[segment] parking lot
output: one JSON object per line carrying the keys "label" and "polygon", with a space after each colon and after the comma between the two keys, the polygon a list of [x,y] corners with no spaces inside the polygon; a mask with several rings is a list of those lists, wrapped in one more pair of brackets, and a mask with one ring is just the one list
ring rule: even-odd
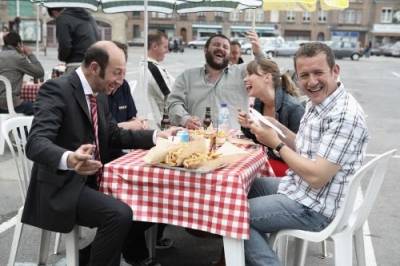
{"label": "parking lot", "polygon": [[[341,69],[340,79],[361,104],[366,114],[371,138],[368,147],[368,159],[387,150],[395,148],[399,150],[398,154],[392,159],[379,197],[368,221],[369,227],[365,234],[367,254],[367,264],[380,266],[399,265],[400,259],[400,208],[398,203],[400,196],[399,168],[400,164],[400,111],[399,105],[400,93],[400,58],[372,56],[368,58],[361,57],[359,61],[353,61],[348,58],[337,61]],[[190,235],[180,228],[167,227],[166,235],[175,240],[174,248],[158,252],[158,257],[163,266],[197,266],[210,265],[212,261],[218,258],[222,244],[219,239],[200,239]],[[0,159],[0,265],[6,265],[11,244],[13,229],[14,217],[21,204],[16,172],[8,150]],[[164,64],[174,77],[189,67],[200,66],[204,63],[204,56],[201,49],[185,49],[184,53],[172,53],[167,56]],[[34,261],[37,255],[37,231],[29,227],[24,231],[23,239],[17,261],[24,265],[32,265],[25,263]],[[127,80],[138,80],[138,63],[143,56],[143,48],[130,46],[127,76]],[[332,258],[322,260],[318,258],[320,251],[320,245],[310,245],[306,265],[334,265]],[[55,49],[49,49],[46,58],[41,51],[39,58],[42,62],[48,75],[57,63]],[[276,60],[283,70],[293,69],[293,63],[291,57],[277,57]],[[59,255],[50,257],[50,262],[56,265],[64,265],[63,252]],[[93,231],[85,231],[83,242],[87,243],[93,235]],[[244,62],[251,61],[252,55],[244,55]],[[329,253],[334,252],[330,245]]]}

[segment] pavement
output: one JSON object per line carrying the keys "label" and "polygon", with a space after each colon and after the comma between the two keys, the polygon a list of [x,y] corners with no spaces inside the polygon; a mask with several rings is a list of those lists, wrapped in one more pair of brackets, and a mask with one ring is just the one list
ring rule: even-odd
{"label": "pavement", "polygon": [[[360,61],[342,60],[337,61],[341,68],[341,79],[347,88],[356,98],[360,102],[368,116],[368,122],[371,139],[369,143],[367,159],[373,158],[375,155],[394,148],[400,150],[399,138],[400,134],[400,111],[398,107],[400,96],[400,58],[380,57],[373,57],[367,58],[361,58]],[[400,183],[398,179],[398,170],[400,163],[400,151],[391,161],[379,196],[368,220],[368,228],[364,228],[367,256],[367,265],[398,266],[400,261],[400,205],[395,202],[400,202]],[[206,266],[219,257],[222,247],[222,241],[218,239],[203,239],[195,237],[189,234],[182,228],[167,226],[165,236],[175,240],[174,246],[170,249],[156,251],[157,259],[165,266]],[[22,204],[17,178],[17,174],[9,150],[0,156],[0,266],[6,265],[11,245],[16,213]],[[202,50],[185,49],[185,53],[172,53],[168,55],[164,63],[172,75],[176,76],[186,68],[203,64],[204,60]],[[27,225],[24,230],[20,247],[17,258],[18,265],[33,265],[38,255],[38,230]],[[321,244],[310,244],[307,257],[306,264],[311,266],[324,265],[335,265],[332,257],[333,249],[332,244],[328,243],[329,257],[321,260]],[[143,48],[130,46],[127,76],[128,80],[138,80],[138,62],[143,56]],[[47,57],[40,52],[39,57],[46,71],[48,77],[53,67],[58,64],[55,49],[48,49]],[[59,255],[49,255],[49,265],[65,266],[65,260],[64,242],[62,240]],[[83,247],[90,242],[96,231],[85,229],[79,246]],[[293,69],[293,63],[291,58],[276,58],[277,63],[284,69]],[[244,55],[245,62],[251,61],[251,56]],[[122,261],[123,266],[128,265]],[[53,242],[50,247],[54,247]]]}

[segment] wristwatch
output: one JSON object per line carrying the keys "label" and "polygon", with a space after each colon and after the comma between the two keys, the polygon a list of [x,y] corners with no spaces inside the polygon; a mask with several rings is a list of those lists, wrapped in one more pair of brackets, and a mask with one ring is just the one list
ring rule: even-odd
{"label": "wristwatch", "polygon": [[283,147],[286,145],[284,142],[282,142],[278,144],[273,150],[276,156],[277,154],[279,157],[280,151],[282,148]]}

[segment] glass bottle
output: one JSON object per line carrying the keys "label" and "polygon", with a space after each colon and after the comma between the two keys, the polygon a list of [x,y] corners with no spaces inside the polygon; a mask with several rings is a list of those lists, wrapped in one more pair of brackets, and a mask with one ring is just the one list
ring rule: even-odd
{"label": "glass bottle", "polygon": [[212,122],[211,115],[211,109],[210,107],[206,107],[205,118],[204,116],[203,123],[203,128],[206,129],[210,126]]}
{"label": "glass bottle", "polygon": [[160,126],[161,130],[165,130],[169,128],[171,126],[169,116],[166,110],[164,108],[163,116],[161,121],[161,125]]}

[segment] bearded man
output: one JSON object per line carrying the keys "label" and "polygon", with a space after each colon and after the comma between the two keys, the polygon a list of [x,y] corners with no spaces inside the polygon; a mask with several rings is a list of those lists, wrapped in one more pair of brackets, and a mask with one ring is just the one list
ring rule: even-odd
{"label": "bearded man", "polygon": [[[204,51],[206,62],[204,66],[185,70],[175,81],[172,92],[168,97],[167,106],[171,123],[175,125],[183,126],[189,129],[198,129],[202,125],[201,120],[205,115],[206,107],[211,107],[211,117],[213,121],[217,121],[218,113],[218,109],[222,103],[226,103],[230,111],[230,117],[229,126],[233,129],[241,128],[236,119],[238,109],[244,110],[248,110],[248,98],[243,79],[246,74],[246,64],[234,65],[229,65],[230,53],[230,41],[225,35],[217,34],[210,37],[205,44]],[[253,51],[256,58],[260,58],[265,57],[260,46],[257,34],[254,32],[248,32],[247,36],[252,44]]]}

